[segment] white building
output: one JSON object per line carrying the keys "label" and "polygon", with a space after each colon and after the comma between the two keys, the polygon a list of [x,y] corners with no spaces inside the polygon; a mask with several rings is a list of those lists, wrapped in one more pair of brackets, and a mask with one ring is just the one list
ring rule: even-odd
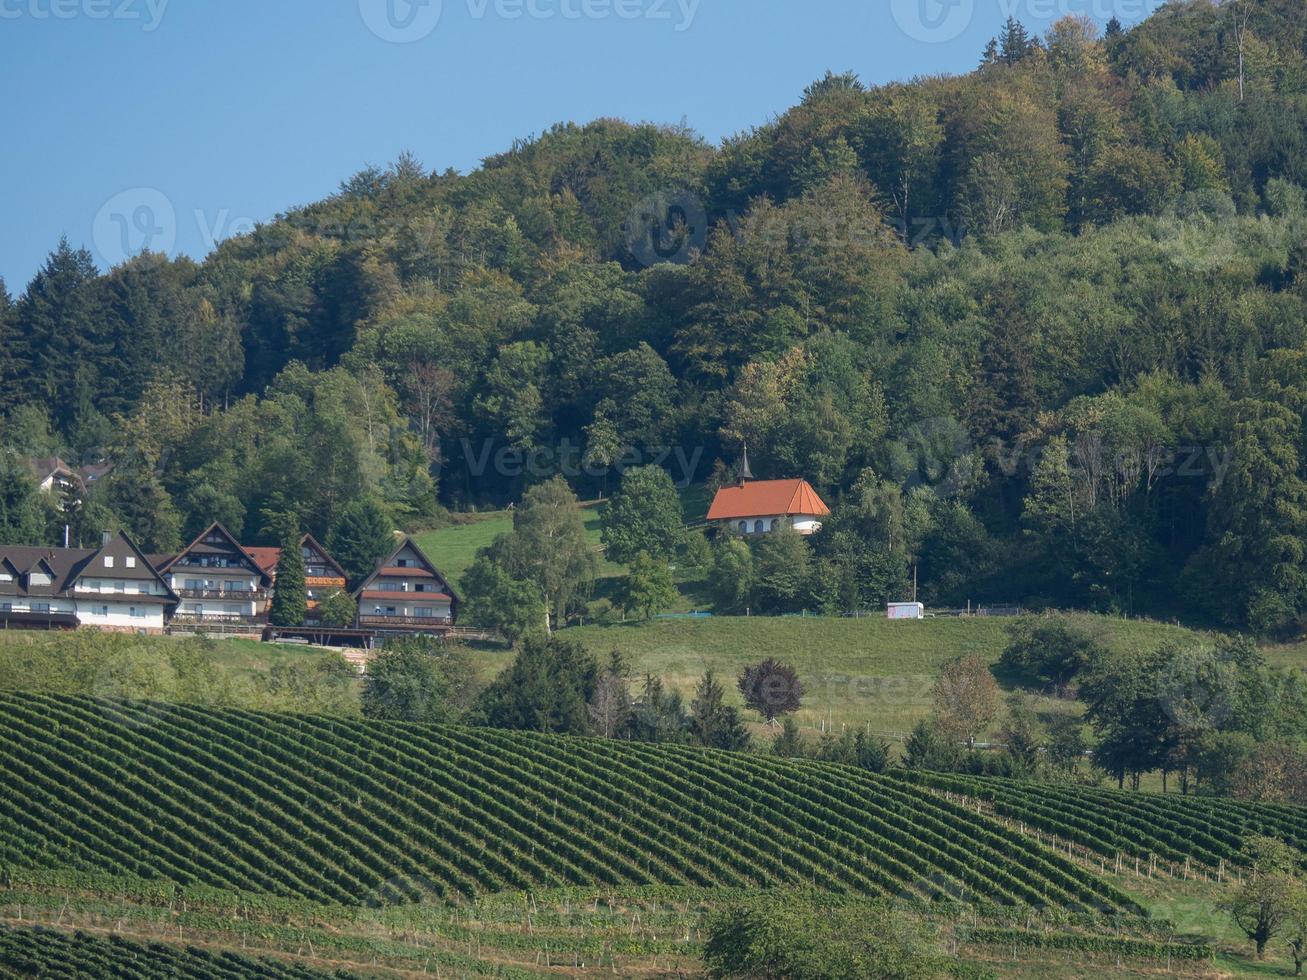
{"label": "white building", "polygon": [[355,592],[358,608],[358,622],[361,627],[381,631],[432,633],[444,632],[454,625],[460,599],[450,583],[411,538],[405,537],[393,553],[380,562],[375,572],[366,579]]}
{"label": "white building", "polygon": [[0,625],[5,628],[68,629],[85,626],[116,632],[163,633],[165,623],[180,600],[127,535],[107,536],[99,549],[60,549],[26,546],[0,546]]}
{"label": "white building", "polygon": [[707,515],[707,521],[721,529],[729,529],[745,536],[763,535],[774,531],[784,523],[789,523],[799,534],[810,535],[821,529],[823,518],[829,515],[829,509],[805,479],[754,481],[743,479],[737,484],[719,489]]}
{"label": "white building", "polygon": [[159,573],[181,600],[173,621],[178,625],[224,624],[257,627],[265,624],[271,579],[254,558],[221,524],[215,522],[176,556],[155,556],[154,560]]}

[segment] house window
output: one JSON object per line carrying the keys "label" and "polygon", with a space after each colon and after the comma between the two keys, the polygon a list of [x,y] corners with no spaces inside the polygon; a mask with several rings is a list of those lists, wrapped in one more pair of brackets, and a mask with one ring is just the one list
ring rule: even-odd
{"label": "house window", "polygon": [[51,613],[51,607],[49,603],[41,603],[32,603],[31,610],[34,613]]}
{"label": "house window", "polygon": [[406,558],[401,558],[396,561],[396,567],[407,568],[411,566],[411,560]]}
{"label": "house window", "polygon": [[105,617],[109,616],[109,609],[107,605],[93,606],[92,613],[94,616]]}
{"label": "house window", "polygon": [[774,532],[777,528],[779,523],[778,519],[773,518],[770,522],[769,530]]}
{"label": "house window", "polygon": [[136,606],[132,606],[130,609],[130,616],[133,618],[145,618],[147,614],[145,608]]}
{"label": "house window", "polygon": [[417,607],[414,612],[416,618],[434,618],[433,613],[433,609],[430,607]]}
{"label": "house window", "polygon": [[134,556],[129,556],[125,558],[125,566],[130,569],[136,567],[136,560]]}
{"label": "house window", "polygon": [[113,568],[115,563],[114,557],[107,554],[104,558],[104,567],[109,568]]}
{"label": "house window", "polygon": [[754,532],[760,534],[764,532],[764,522],[761,520],[756,520],[754,526]]}
{"label": "house window", "polygon": [[742,534],[747,534],[749,529],[748,521],[741,521],[739,524],[739,529]]}
{"label": "house window", "polygon": [[114,583],[114,588],[115,592],[120,593],[125,593],[126,589],[126,585],[125,581],[119,580]]}
{"label": "house window", "polygon": [[7,613],[11,613],[13,610],[13,606],[12,602],[5,602],[0,604],[0,612]]}

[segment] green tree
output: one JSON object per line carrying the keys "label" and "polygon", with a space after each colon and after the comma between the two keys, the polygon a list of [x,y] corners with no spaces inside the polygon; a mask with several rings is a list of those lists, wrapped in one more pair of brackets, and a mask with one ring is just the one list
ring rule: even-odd
{"label": "green tree", "polygon": [[784,758],[806,758],[807,751],[797,724],[792,718],[785,718],[781,730],[772,741],[771,748],[772,754]]}
{"label": "green tree", "polygon": [[765,535],[756,545],[756,591],[759,604],[765,611],[773,613],[788,613],[800,611],[808,607],[810,599],[812,552],[807,542],[787,520],[781,520],[776,529]]}
{"label": "green tree", "polygon": [[633,705],[627,728],[628,736],[634,740],[659,743],[684,743],[687,738],[687,718],[682,698],[678,691],[668,691],[660,679],[652,675],[646,675],[640,695]]}
{"label": "green tree", "polygon": [[709,586],[718,614],[730,614],[743,612],[748,609],[752,601],[755,579],[755,574],[753,553],[747,544],[737,536],[727,534],[719,538],[713,553],[713,561],[709,576]]}
{"label": "green tree", "polygon": [[851,980],[871,977],[898,980],[930,980],[955,974],[953,963],[943,954],[938,937],[917,921],[906,918],[886,903],[835,908],[799,901],[771,899],[730,907],[713,915],[708,921],[704,957],[711,978],[788,978],[792,980]]}
{"label": "green tree", "polygon": [[462,586],[465,602],[461,615],[471,624],[499,632],[513,647],[524,636],[533,631],[544,631],[546,610],[539,588],[534,582],[514,578],[493,558],[494,548],[480,553],[463,577]]}
{"label": "green tree", "polygon": [[393,524],[382,504],[374,498],[369,497],[352,502],[346,506],[331,531],[329,548],[344,570],[351,585],[356,585],[375,571],[379,562],[395,548]]}
{"label": "green tree", "polygon": [[678,595],[670,568],[665,561],[656,559],[644,553],[640,553],[632,564],[629,573],[619,582],[619,603],[625,612],[638,611],[646,621],[674,604]]}
{"label": "green tree", "polygon": [[170,494],[158,476],[137,461],[119,463],[105,481],[105,485],[102,491],[105,504],[122,522],[142,549],[152,553],[171,553],[181,546],[180,534],[182,521]]}
{"label": "green tree", "polygon": [[647,466],[628,469],[623,475],[620,487],[601,514],[601,533],[608,560],[620,563],[631,563],[642,552],[656,558],[667,559],[673,555],[682,537],[683,516],[679,497],[670,477],[661,467]]}
{"label": "green tree", "polygon": [[1303,886],[1295,877],[1300,858],[1294,849],[1276,839],[1264,837],[1252,837],[1245,844],[1244,853],[1248,866],[1245,877],[1233,888],[1217,908],[1227,913],[1255,946],[1257,960],[1264,959],[1266,946],[1276,936],[1290,919]]}
{"label": "green tree", "polygon": [[1027,680],[1061,689],[1103,655],[1103,648],[1081,628],[1064,616],[1022,616],[1004,628],[1009,640],[999,660],[1000,669]]}
{"label": "green tree", "polygon": [[976,655],[967,655],[950,661],[943,666],[933,689],[933,701],[939,727],[944,735],[955,740],[964,740],[970,747],[997,717],[1000,705],[1000,690],[985,659]]}
{"label": "green tree", "polygon": [[300,542],[302,535],[295,529],[283,536],[277,567],[273,600],[269,612],[269,621],[272,626],[289,627],[303,625],[307,614],[307,592],[305,567]]}
{"label": "green tree", "polygon": [[58,515],[54,514],[49,500],[41,492],[30,467],[11,453],[4,452],[0,454],[0,544],[40,544],[48,542],[50,528]]}
{"label": "green tree", "polygon": [[533,582],[543,600],[553,624],[563,625],[572,599],[593,581],[597,560],[586,536],[583,519],[577,498],[562,477],[555,477],[530,489],[514,513],[514,526],[511,534],[502,536],[491,549],[493,557],[515,579]]}
{"label": "green tree", "polygon": [[473,723],[498,728],[581,735],[590,731],[589,705],[594,696],[600,673],[593,657],[574,641],[533,634],[525,638],[513,662],[481,695],[472,714]]}
{"label": "green tree", "polygon": [[465,652],[428,636],[390,640],[381,653],[370,662],[365,678],[361,703],[364,716],[373,719],[445,724],[457,721],[469,705],[474,681],[474,670]]}
{"label": "green tree", "polygon": [[749,734],[737,710],[724,702],[724,691],[714,672],[709,668],[696,686],[695,694],[690,706],[689,731],[694,740],[705,747],[732,750],[747,750],[751,741]]}
{"label": "green tree", "polygon": [[357,613],[357,604],[351,595],[346,591],[337,589],[321,599],[317,608],[318,616],[323,624],[331,627],[344,628],[349,627],[354,624]]}

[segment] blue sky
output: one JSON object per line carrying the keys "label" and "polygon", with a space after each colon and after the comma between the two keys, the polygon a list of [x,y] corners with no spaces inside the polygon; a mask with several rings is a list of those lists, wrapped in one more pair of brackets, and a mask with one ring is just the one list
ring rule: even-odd
{"label": "blue sky", "polygon": [[155,248],[202,257],[215,242],[292,206],[322,198],[368,162],[383,165],[408,148],[429,168],[471,170],[481,159],[555,123],[613,116],[636,121],[685,122],[712,141],[763,122],[796,102],[805,85],[829,70],[854,69],[867,83],[970,70],[1009,12],[1037,31],[1067,12],[1137,23],[1159,0],[418,0],[149,0],[0,0],[0,124],[5,134],[0,160],[0,275],[17,295],[62,234],[90,249],[103,269],[122,258],[123,246],[148,234]]}

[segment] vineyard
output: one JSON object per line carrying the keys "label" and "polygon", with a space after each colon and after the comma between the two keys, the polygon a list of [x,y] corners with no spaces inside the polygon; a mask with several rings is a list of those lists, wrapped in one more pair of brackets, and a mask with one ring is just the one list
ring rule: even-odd
{"label": "vineyard", "polygon": [[0,862],[17,869],[73,869],[342,905],[381,906],[424,898],[458,900],[495,892],[576,886],[689,886],[744,889],[801,884],[828,892],[922,899],[960,895],[977,904],[1138,911],[1131,900],[1089,872],[1002,824],[901,780],[820,764],[674,747],[503,732],[118,702],[51,695],[4,694],[0,696],[0,775],[9,803],[0,814]]}
{"label": "vineyard", "polygon": [[1307,809],[1298,806],[1239,802],[1233,800],[1173,795],[1162,795],[941,773],[900,771],[896,777],[905,784],[927,787],[959,798],[982,801],[993,814],[1082,847],[1104,857],[1157,858],[1170,862],[1194,862],[1212,869],[1239,861],[1243,842],[1250,835],[1273,836],[1300,848],[1307,846]]}
{"label": "vineyard", "polygon": [[292,964],[243,956],[227,951],[216,954],[193,948],[182,948],[156,943],[145,945],[113,937],[102,939],[80,933],[70,935],[47,929],[15,929],[0,925],[0,976],[65,978],[118,976],[151,980],[155,978],[178,978],[237,980],[264,978],[268,980],[326,980],[330,977],[348,977],[342,973],[325,973]]}

